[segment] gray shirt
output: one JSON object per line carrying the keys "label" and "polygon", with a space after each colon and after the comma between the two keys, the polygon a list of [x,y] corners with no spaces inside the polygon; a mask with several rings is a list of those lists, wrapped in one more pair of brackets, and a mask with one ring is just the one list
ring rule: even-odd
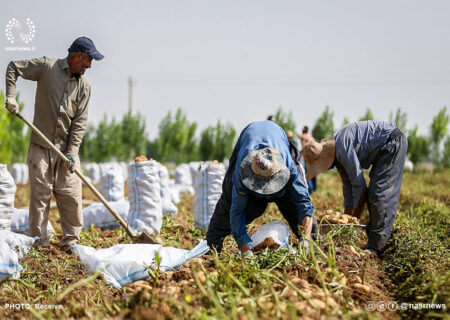
{"label": "gray shirt", "polygon": [[382,145],[384,145],[395,126],[394,124],[382,121],[373,121],[369,120],[352,123],[345,126],[339,130],[334,134],[335,144],[335,165],[341,177],[343,184],[344,206],[349,206],[358,207],[359,200],[363,189],[367,188],[363,173],[363,169],[368,169],[372,163]]}

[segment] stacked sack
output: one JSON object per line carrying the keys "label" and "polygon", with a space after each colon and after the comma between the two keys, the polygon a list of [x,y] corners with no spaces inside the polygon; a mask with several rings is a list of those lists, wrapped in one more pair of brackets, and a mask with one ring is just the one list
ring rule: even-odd
{"label": "stacked sack", "polygon": [[13,178],[7,169],[7,165],[0,164],[0,230],[10,230],[12,214],[14,209],[14,199],[16,190],[16,186],[14,182]]}
{"label": "stacked sack", "polygon": [[216,204],[221,196],[223,180],[225,176],[225,168],[223,164],[216,161],[212,162],[208,162],[201,164],[195,174],[194,187],[195,191],[194,206],[194,223],[196,228],[204,230],[208,228],[210,220],[215,209]]}
{"label": "stacked sack", "polygon": [[[22,208],[20,209],[14,208],[11,223],[11,231],[17,233],[28,235],[29,231],[29,208]],[[50,221],[48,221],[47,226],[47,234],[49,238],[53,238],[55,233],[55,231],[53,227],[52,226]]]}
{"label": "stacked sack", "polygon": [[110,166],[109,168],[105,169],[100,177],[99,181],[98,186],[99,191],[102,195],[108,202],[113,201],[120,201],[124,200],[124,178],[121,166]]}
{"label": "stacked sack", "polygon": [[162,226],[162,209],[161,192],[159,172],[160,168],[160,164],[154,160],[149,160],[144,156],[135,158],[135,162],[130,163],[128,169],[128,196],[130,207],[128,214],[128,222],[134,232],[159,233]]}
{"label": "stacked sack", "polygon": [[25,235],[17,234],[13,232],[6,230],[0,230],[0,281],[10,276],[13,278],[19,278],[20,273],[23,269],[19,262],[28,252],[35,241],[35,238],[32,238]]}
{"label": "stacked sack", "polygon": [[100,168],[98,164],[96,163],[87,163],[85,166],[85,170],[87,174],[88,177],[93,184],[95,184],[99,183],[100,177]]}
{"label": "stacked sack", "polygon": [[[124,192],[124,178],[122,166],[117,163],[104,163],[96,166],[98,166],[100,177],[98,183],[98,187],[99,191],[108,202],[113,209],[126,221],[128,220],[129,202],[125,199]],[[102,203],[98,202],[90,205],[83,210],[83,214],[84,228],[88,228],[93,225],[105,229],[112,229],[120,227],[119,223]]]}
{"label": "stacked sack", "polygon": [[174,203],[178,198],[172,196],[172,194],[169,183],[169,172],[166,166],[159,164],[159,170],[158,172],[160,180],[161,194],[162,206],[163,214],[176,214],[178,211],[178,209]]}
{"label": "stacked sack", "polygon": [[15,184],[18,185],[24,185],[28,183],[28,178],[29,176],[28,171],[28,167],[26,164],[20,163],[15,163],[13,164],[12,165],[12,176]]}
{"label": "stacked sack", "polygon": [[193,182],[190,165],[188,164],[181,164],[176,167],[174,176],[175,180],[175,184],[174,186],[178,191],[179,193],[183,194],[185,193],[190,194],[194,194],[194,190],[192,186]]}

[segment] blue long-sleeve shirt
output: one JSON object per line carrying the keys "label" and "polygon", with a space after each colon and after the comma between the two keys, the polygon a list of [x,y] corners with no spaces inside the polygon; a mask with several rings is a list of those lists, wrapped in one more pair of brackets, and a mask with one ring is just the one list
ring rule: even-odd
{"label": "blue long-sleeve shirt", "polygon": [[[306,216],[313,216],[314,208],[309,197],[306,185],[301,180],[295,163],[290,154],[288,138],[282,128],[272,121],[251,122],[242,132],[238,140],[236,147],[238,151],[236,165],[232,179],[233,183],[232,192],[232,201],[230,213],[230,223],[233,236],[240,248],[246,244],[251,243],[251,239],[248,235],[246,227],[245,210],[247,203],[249,191],[243,184],[240,167],[243,160],[251,151],[269,147],[273,147],[279,151],[286,165],[290,172],[290,177],[288,182],[284,188],[284,192],[296,206],[300,221]],[[270,201],[275,201],[276,197],[267,199]]]}
{"label": "blue long-sleeve shirt", "polygon": [[360,197],[362,190],[366,188],[366,184],[363,173],[363,169],[368,169],[372,163],[382,145],[384,145],[395,126],[394,124],[382,121],[369,121],[361,121],[349,124],[340,129],[334,134],[335,144],[335,156],[336,166],[341,177],[343,184],[344,206],[349,206],[358,207]]}

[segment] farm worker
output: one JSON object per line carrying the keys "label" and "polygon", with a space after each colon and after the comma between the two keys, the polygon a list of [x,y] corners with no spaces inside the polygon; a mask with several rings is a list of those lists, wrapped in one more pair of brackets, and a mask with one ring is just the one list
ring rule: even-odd
{"label": "farm worker", "polygon": [[[407,148],[407,139],[400,129],[396,128],[394,124],[382,121],[373,121],[369,120],[352,123],[345,126],[334,134],[334,138],[320,142],[308,142],[303,152],[308,168],[306,176],[307,180],[333,167],[337,168],[343,182],[344,208],[346,214],[351,214],[359,218],[363,209],[364,204],[367,200],[370,219],[366,229],[368,237],[367,251],[380,253],[385,246],[390,234],[396,214]],[[368,169],[371,165],[370,182],[368,189],[364,178],[363,169]]]}
{"label": "farm worker", "polygon": [[86,127],[88,112],[88,104],[91,92],[90,85],[83,75],[87,68],[91,67],[92,59],[99,60],[105,58],[96,48],[92,40],[85,37],[79,37],[72,44],[68,50],[68,56],[62,59],[45,57],[19,61],[10,61],[6,71],[6,108],[13,114],[19,113],[19,109],[16,99],[16,82],[19,76],[25,79],[37,82],[34,118],[33,124],[70,159],[65,164],[45,143],[38,135],[31,133],[27,161],[29,169],[30,187],[30,201],[29,210],[30,236],[39,237],[38,246],[49,247],[50,243],[46,229],[50,205],[50,199],[53,191],[60,215],[63,234],[60,246],[61,250],[70,254],[72,250],[72,246],[79,241],[79,236],[83,225],[81,184],[81,180],[73,173],[74,168],[80,168],[78,153]]}
{"label": "farm worker", "polygon": [[[303,150],[308,142],[312,141],[316,141],[314,137],[313,136],[309,134],[309,128],[308,126],[304,126],[300,135],[299,133],[299,137],[301,141],[302,149]],[[317,181],[316,177],[313,177],[313,178],[307,181],[308,186],[308,190],[310,194],[316,191],[317,187]],[[307,172],[308,170],[307,165],[305,165],[305,171]],[[304,160],[303,158],[302,156],[302,160]]]}
{"label": "farm worker", "polygon": [[[250,123],[241,133],[230,159],[228,168],[222,186],[222,193],[211,219],[207,233],[207,243],[212,248],[221,251],[224,239],[231,232],[242,254],[252,255],[253,243],[247,232],[246,225],[263,214],[269,202],[275,202],[294,233],[300,239],[300,246],[308,249],[312,228],[314,238],[317,232],[317,222],[313,215],[314,209],[308,194],[303,169],[298,161],[300,155],[296,148],[291,144],[282,128],[273,121],[268,120]],[[304,230],[303,238],[298,231],[298,226],[301,222]]]}

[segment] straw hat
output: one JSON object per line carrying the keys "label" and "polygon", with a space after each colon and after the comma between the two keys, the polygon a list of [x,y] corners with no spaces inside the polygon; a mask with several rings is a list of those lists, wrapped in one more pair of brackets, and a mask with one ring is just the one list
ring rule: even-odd
{"label": "straw hat", "polygon": [[313,141],[309,141],[305,146],[303,153],[304,158],[306,162],[307,171],[306,175],[306,179],[310,180],[319,174],[328,170],[332,165],[334,161],[335,155],[335,143],[334,139],[327,139],[329,140],[324,140],[320,143]]}
{"label": "straw hat", "polygon": [[262,149],[251,151],[244,159],[241,164],[241,176],[243,185],[255,193],[262,195],[269,195],[279,192],[286,184],[290,177],[290,171],[286,166],[282,157],[278,150],[274,148],[267,147]]}

